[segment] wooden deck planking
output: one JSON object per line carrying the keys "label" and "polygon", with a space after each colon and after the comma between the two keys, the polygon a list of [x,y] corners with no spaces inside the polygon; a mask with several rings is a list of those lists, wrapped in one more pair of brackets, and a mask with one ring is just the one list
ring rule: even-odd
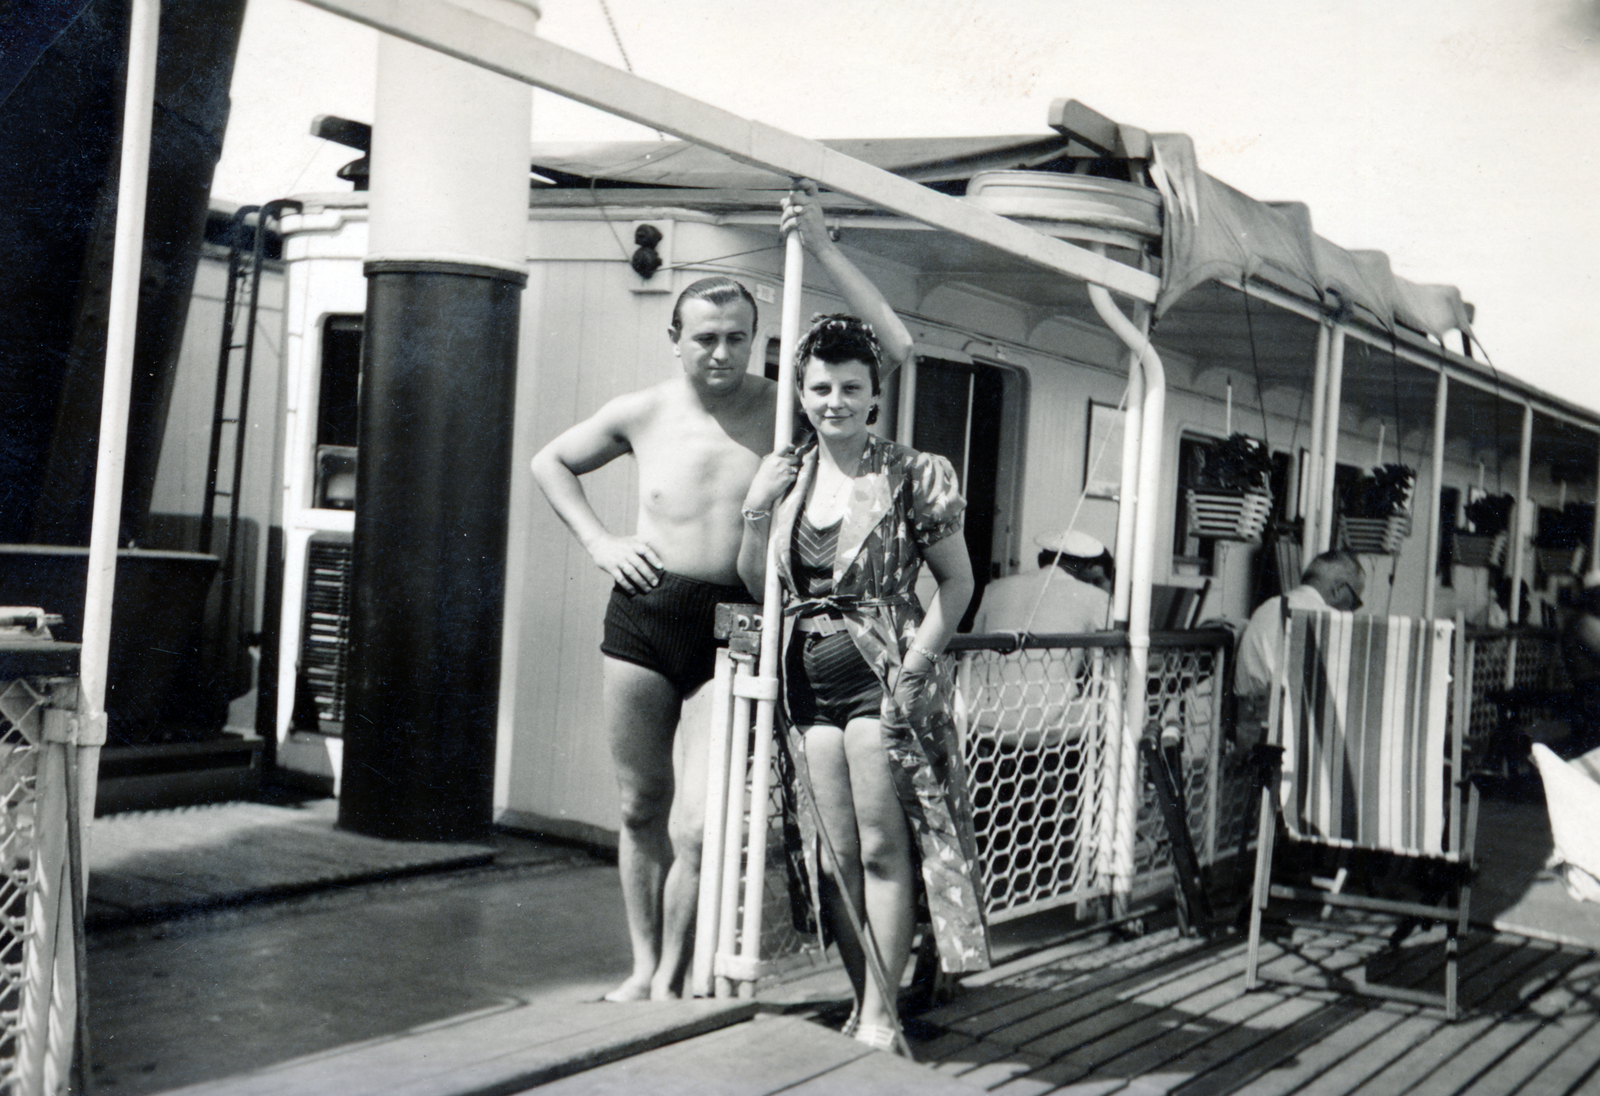
{"label": "wooden deck planking", "polygon": [[824,1041],[804,1037],[808,1027],[823,1035],[823,1030],[796,1018],[788,1017],[739,1025],[560,1079],[538,1088],[539,1096],[634,1096],[647,1091],[652,1096],[762,1096],[824,1074],[872,1050],[836,1034]]}
{"label": "wooden deck planking", "polygon": [[[1114,945],[1119,951],[1072,949],[1019,961],[973,996],[926,1017],[932,1030],[918,1054],[941,1071],[1005,1096],[1148,1094],[1282,1096],[1492,1096],[1566,1094],[1592,1082],[1599,1093],[1600,1021],[1595,1005],[1600,956],[1514,935],[1474,931],[1463,938],[1460,961],[1461,1020],[1446,1024],[1439,1009],[1325,989],[1272,983],[1260,993],[1243,993],[1243,941],[1216,944],[1163,939]],[[1351,982],[1431,988],[1443,982],[1443,929],[1415,936],[1391,959],[1382,918],[1306,925],[1267,946],[1262,965],[1280,975],[1320,971]]]}
{"label": "wooden deck planking", "polygon": [[1122,1085],[1134,1085],[1140,1093],[1166,1091],[1189,1080],[1191,1072],[1181,1072],[1176,1063],[1220,1041],[1229,1047],[1220,1054],[1231,1055],[1272,1033],[1271,1024],[1292,1024],[1303,1014],[1320,1006],[1299,997],[1270,994],[1243,995],[1234,979],[1227,979],[1201,994],[1139,1021],[1114,1029],[1097,1040],[1054,1059],[1049,1066],[1036,1073],[1060,1084],[1074,1084],[1085,1080],[1120,1079]]}
{"label": "wooden deck planking", "polygon": [[759,1018],[557,1080],[536,1089],[538,1096],[698,1096],[768,1096],[779,1092],[812,1096],[870,1091],[875,1096],[975,1096],[981,1090],[896,1056],[878,1051],[796,1016]]}
{"label": "wooden deck planking", "polygon": [[1528,1096],[1566,1096],[1579,1093],[1589,1096],[1600,1091],[1600,1052],[1594,1043],[1579,1040],[1572,1043],[1533,1074],[1521,1088],[1510,1090]]}
{"label": "wooden deck planking", "polygon": [[1583,1005],[1592,997],[1600,971],[1600,959],[1576,957],[1557,983],[1528,1000],[1526,1013],[1532,1021],[1514,1045],[1502,1051],[1492,1064],[1478,1073],[1469,1084],[1455,1090],[1462,1096],[1486,1096],[1514,1091],[1527,1078],[1576,1044],[1583,1043],[1591,1064],[1600,1058],[1600,1044],[1594,1041],[1600,1032],[1600,1015]]}
{"label": "wooden deck planking", "polygon": [[[1359,1064],[1354,1077],[1344,1062],[1324,1076],[1326,1096],[1341,1096],[1369,1083],[1375,1085],[1373,1091],[1388,1094],[1404,1091],[1404,1086],[1374,1079],[1374,1073],[1382,1073],[1400,1062],[1418,1063],[1420,1048],[1440,1030],[1460,1026],[1446,1024],[1440,1011],[1343,994],[1329,994],[1318,991],[1318,995],[1330,1001],[1329,1010],[1302,1025],[1292,1026],[1272,1034],[1249,1051],[1197,1075],[1183,1090],[1184,1096],[1219,1096],[1236,1092],[1243,1085],[1265,1075],[1305,1053],[1324,1036],[1339,1042],[1339,1020],[1353,1009],[1406,1012],[1397,1025],[1400,1033],[1395,1042],[1402,1051],[1398,1056],[1378,1062],[1377,1069],[1363,1074]],[[1493,948],[1478,948],[1484,977],[1494,977],[1497,967]],[[1500,978],[1510,978],[1526,967],[1500,967]]]}
{"label": "wooden deck planking", "polygon": [[[1444,1063],[1451,1063],[1451,1074],[1455,1074],[1455,1059],[1476,1041],[1483,1039],[1502,1018],[1496,1011],[1467,1011],[1454,1023],[1445,1023],[1436,1010],[1425,1010],[1403,1022],[1402,1026],[1425,1034],[1407,1052],[1358,1086],[1345,1090],[1351,1096],[1392,1096],[1422,1082]],[[1484,980],[1494,980],[1485,998],[1517,980],[1532,969],[1560,958],[1560,953],[1553,950],[1540,955],[1540,949],[1528,947],[1512,954],[1503,965],[1491,967],[1484,973]],[[1525,953],[1532,953],[1533,963],[1522,962]]]}
{"label": "wooden deck planking", "polygon": [[[1209,952],[1176,979],[1165,980],[1137,991],[1105,1006],[1086,1010],[1071,1006],[1062,1010],[1063,1016],[1079,1013],[1070,1023],[1062,1025],[1049,1035],[1027,1044],[1023,1048],[1056,1061],[1067,1055],[1090,1066],[1105,1061],[1205,1014],[1206,1009],[1241,996],[1242,982],[1231,960],[1239,950],[1237,946]],[[1289,967],[1297,960],[1281,956],[1273,961]]]}
{"label": "wooden deck planking", "polygon": [[[1418,1005],[1396,1001],[1378,1002],[1367,998],[1345,997],[1344,1004],[1363,1015],[1350,1029],[1333,1029],[1323,1043],[1300,1053],[1314,1060],[1327,1058],[1321,1068],[1308,1068],[1305,1060],[1287,1059],[1261,1073],[1246,1090],[1219,1084],[1217,1078],[1201,1078],[1193,1087],[1193,1096],[1249,1091],[1254,1096],[1260,1093],[1275,1096],[1292,1092],[1299,1096],[1340,1096],[1424,1040],[1428,1024],[1405,1026],[1407,1018],[1438,1016]],[[1495,964],[1501,957],[1484,938],[1473,938],[1463,948],[1460,970],[1463,985],[1471,986],[1475,977]]]}

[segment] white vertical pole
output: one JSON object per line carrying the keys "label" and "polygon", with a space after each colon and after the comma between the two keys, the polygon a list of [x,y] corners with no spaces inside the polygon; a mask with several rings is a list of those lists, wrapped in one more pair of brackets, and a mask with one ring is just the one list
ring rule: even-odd
{"label": "white vertical pole", "polygon": [[917,360],[914,354],[904,364],[900,370],[896,432],[896,440],[901,444],[914,447],[915,410],[917,379]]}
{"label": "white vertical pole", "polygon": [[1436,569],[1440,545],[1440,526],[1442,514],[1441,485],[1443,476],[1445,435],[1449,386],[1448,375],[1441,369],[1438,374],[1437,381],[1431,466],[1431,487],[1427,512],[1426,563],[1422,616],[1427,620],[1433,620],[1438,582]]}
{"label": "white vertical pole", "polygon": [[[1510,555],[1510,585],[1507,618],[1513,626],[1521,623],[1521,593],[1528,544],[1531,538],[1532,514],[1528,498],[1533,410],[1530,404],[1524,404],[1519,453],[1517,503],[1514,509],[1515,520],[1508,548]],[[1509,689],[1515,686],[1520,643],[1514,631],[1508,641],[1502,687]]]}
{"label": "white vertical pole", "polygon": [[[1299,470],[1298,484],[1303,486],[1304,497],[1297,500],[1302,513],[1301,558],[1302,570],[1318,552],[1319,532],[1322,519],[1322,494],[1321,489],[1326,425],[1327,385],[1329,370],[1330,328],[1326,322],[1319,321],[1314,362],[1310,444],[1307,453],[1307,467]],[[1300,575],[1283,576],[1288,584],[1298,583]]]}
{"label": "white vertical pole", "polygon": [[1112,879],[1113,905],[1119,914],[1125,912],[1131,895],[1136,838],[1138,747],[1146,720],[1146,681],[1149,663],[1149,622],[1158,517],[1155,501],[1159,494],[1164,426],[1165,375],[1163,365],[1148,337],[1123,315],[1103,286],[1090,285],[1087,290],[1099,316],[1126,345],[1140,355],[1145,382],[1138,478],[1138,506],[1135,518],[1133,563],[1129,591],[1127,680],[1123,700],[1125,707],[1117,772],[1116,817]]}
{"label": "white vertical pole", "polygon": [[[1125,405],[1119,491],[1119,501],[1114,552],[1116,570],[1113,587],[1113,621],[1126,622],[1128,618],[1133,567],[1135,519],[1139,504],[1138,474],[1143,418],[1143,405],[1145,386],[1143,367],[1138,352],[1132,348],[1128,352],[1128,383]],[[1136,307],[1134,324],[1143,335],[1148,333],[1150,311],[1143,305]],[[1093,460],[1095,454],[1087,454],[1086,459]]]}
{"label": "white vertical pole", "polygon": [[1515,528],[1511,544],[1511,598],[1507,613],[1512,624],[1520,623],[1521,584],[1525,574],[1525,559],[1533,531],[1533,510],[1528,499],[1531,456],[1531,439],[1533,416],[1532,404],[1524,404],[1518,467],[1518,485]]}
{"label": "white vertical pole", "polygon": [[[739,953],[749,971],[759,959],[768,830],[767,811],[771,769],[780,648],[782,641],[782,596],[775,549],[776,539],[769,537],[763,601],[761,644],[757,678],[772,693],[756,699],[747,871],[744,898],[744,919],[739,942]],[[774,450],[781,450],[791,443],[796,389],[794,356],[799,337],[804,271],[804,250],[799,231],[791,231],[785,242],[784,296],[782,302]],[[741,981],[740,996],[754,996],[754,980]]]}
{"label": "white vertical pole", "polygon": [[725,842],[728,829],[726,820],[727,778],[732,707],[733,662],[727,648],[718,651],[712,685],[713,697],[707,748],[706,797],[701,864],[701,875],[695,927],[695,949],[691,972],[690,996],[709,997],[714,993],[714,959],[719,938],[720,901]]}
{"label": "white vertical pole", "polygon": [[1322,481],[1319,494],[1319,516],[1316,553],[1328,551],[1332,545],[1335,521],[1333,496],[1335,484],[1340,424],[1345,333],[1342,327],[1335,325],[1331,334],[1327,368],[1322,467]]}
{"label": "white vertical pole", "polygon": [[[107,354],[103,385],[80,672],[85,730],[94,738],[80,745],[98,745],[104,737],[107,667],[122,499],[127,430],[142,257],[160,10],[160,0],[134,0],[131,17],[129,56],[124,111],[111,288],[108,305]],[[88,775],[96,770],[85,756]],[[92,812],[92,790],[85,805]]]}
{"label": "white vertical pole", "polygon": [[[109,292],[107,338],[80,665],[81,700],[75,738],[66,748],[79,754],[66,773],[76,772],[76,787],[68,787],[67,812],[77,812],[68,832],[80,838],[80,846],[68,849],[68,866],[77,877],[69,882],[78,897],[86,894],[88,875],[80,837],[93,817],[99,750],[105,739],[108,662],[126,452],[126,439],[138,312],[160,20],[160,0],[132,0],[111,281]],[[81,908],[73,910],[73,947],[57,952],[57,989],[70,991],[76,1030],[64,1039],[78,1043],[73,1060],[80,1064],[81,1082],[88,1083],[88,1048],[83,985]]]}

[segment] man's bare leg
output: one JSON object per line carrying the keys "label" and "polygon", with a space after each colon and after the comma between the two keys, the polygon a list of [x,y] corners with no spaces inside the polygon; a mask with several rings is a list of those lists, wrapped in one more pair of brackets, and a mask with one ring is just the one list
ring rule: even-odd
{"label": "man's bare leg", "polygon": [[683,982],[693,951],[693,938],[698,902],[705,808],[708,729],[715,691],[709,682],[684,700],[679,721],[675,754],[677,780],[669,821],[673,860],[665,882],[662,900],[663,924],[660,961],[651,984],[651,998],[657,1000],[682,996]]}
{"label": "man's bare leg", "polygon": [[633,970],[627,981],[605,996],[612,1001],[646,1000],[651,996],[651,984],[661,959],[663,924],[662,910],[663,890],[673,857],[667,822],[673,798],[672,744],[681,702],[676,689],[663,675],[636,664],[607,656],[602,660],[606,720],[619,789],[621,813],[618,854],[620,876],[632,950]]}

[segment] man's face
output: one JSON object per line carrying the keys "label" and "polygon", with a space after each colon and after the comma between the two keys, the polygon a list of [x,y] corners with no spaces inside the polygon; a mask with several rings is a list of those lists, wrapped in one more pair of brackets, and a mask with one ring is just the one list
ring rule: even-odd
{"label": "man's face", "polygon": [[682,326],[673,344],[675,354],[681,361],[687,377],[697,388],[714,394],[729,393],[737,390],[746,371],[753,341],[754,315],[750,305],[741,299],[722,306],[697,297],[683,302],[680,314]]}

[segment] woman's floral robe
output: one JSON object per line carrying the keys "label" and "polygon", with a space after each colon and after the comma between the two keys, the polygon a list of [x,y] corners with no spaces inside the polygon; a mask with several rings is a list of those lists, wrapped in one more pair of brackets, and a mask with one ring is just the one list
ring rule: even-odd
{"label": "woman's floral robe", "polygon": [[[990,966],[970,801],[953,715],[954,673],[948,661],[901,683],[901,653],[912,643],[923,614],[914,592],[924,548],[960,531],[964,503],[952,464],[943,456],[922,453],[870,435],[840,529],[834,571],[833,611],[842,618],[857,647],[883,685],[882,728],[897,791],[915,836],[922,881],[943,970],[950,972],[981,970]],[[805,763],[798,741],[789,741],[785,757],[786,829],[792,873],[810,897],[795,903],[797,916],[815,918],[816,837],[812,815],[795,802],[794,766]],[[804,454],[795,486],[776,508],[773,526],[777,560],[786,598],[793,599],[792,532],[818,465],[815,447]],[[858,598],[880,604],[857,605]]]}

